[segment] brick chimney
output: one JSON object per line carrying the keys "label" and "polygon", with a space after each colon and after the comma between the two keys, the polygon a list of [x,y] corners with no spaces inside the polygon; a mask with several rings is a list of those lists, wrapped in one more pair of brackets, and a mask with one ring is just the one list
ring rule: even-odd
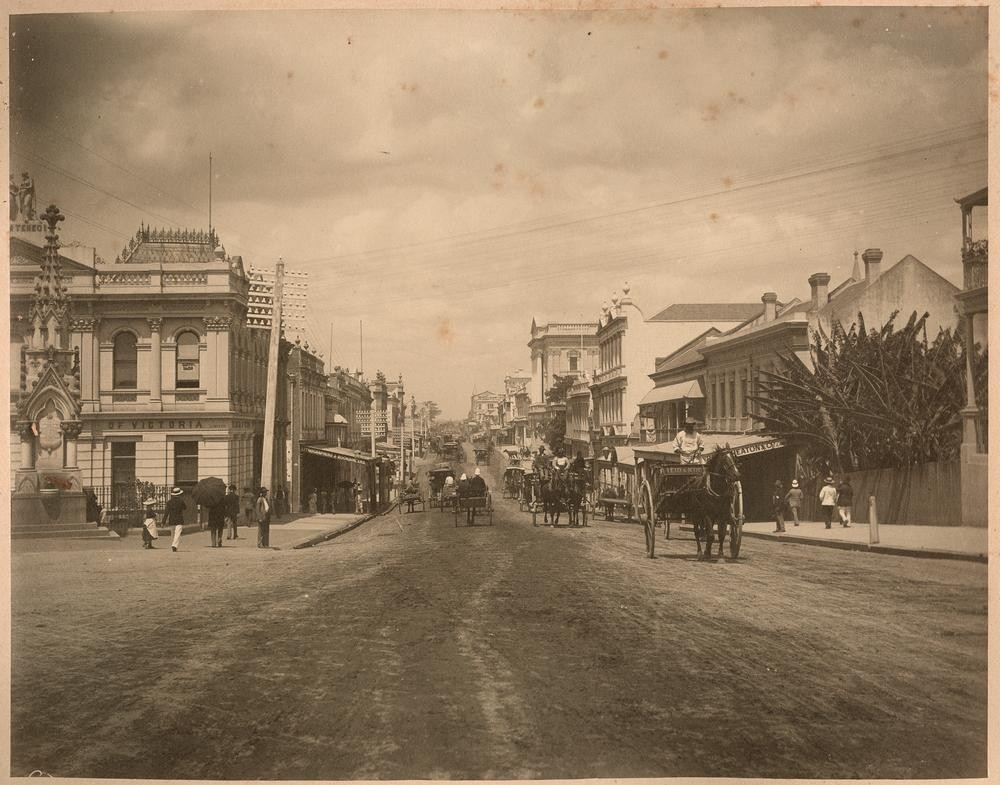
{"label": "brick chimney", "polygon": [[881,261],[883,257],[882,250],[875,248],[869,248],[864,251],[862,256],[865,266],[865,279],[869,284],[874,282],[881,275]]}
{"label": "brick chimney", "polygon": [[776,312],[777,294],[773,292],[767,292],[762,295],[761,299],[764,306],[763,321],[768,322],[773,321],[776,317]]}
{"label": "brick chimney", "polygon": [[816,273],[808,278],[811,289],[812,310],[817,310],[827,304],[829,300],[828,289],[828,285],[830,281],[830,275],[826,273]]}

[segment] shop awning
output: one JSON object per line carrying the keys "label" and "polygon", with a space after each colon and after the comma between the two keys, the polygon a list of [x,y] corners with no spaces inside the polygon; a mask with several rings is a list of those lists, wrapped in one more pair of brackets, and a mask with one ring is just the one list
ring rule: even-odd
{"label": "shop awning", "polygon": [[347,419],[340,414],[335,414],[333,422],[336,424],[348,424]]}
{"label": "shop awning", "polygon": [[700,399],[704,397],[698,382],[693,380],[661,387],[655,387],[640,401],[639,405],[650,404],[687,399]]}
{"label": "shop awning", "polygon": [[596,459],[599,462],[609,464],[615,464],[631,466],[634,464],[634,451],[632,447],[624,446],[617,446],[613,448],[614,453],[607,458],[600,456]]}
{"label": "shop awning", "polygon": [[[706,456],[718,447],[730,447],[733,456],[737,458],[786,447],[786,441],[774,437],[751,434],[701,434]],[[679,458],[674,452],[674,441],[670,441],[634,447],[636,460],[679,462]]]}
{"label": "shop awning", "polygon": [[301,448],[302,453],[335,460],[341,460],[363,465],[367,465],[374,460],[371,456],[359,451],[333,446],[305,446]]}

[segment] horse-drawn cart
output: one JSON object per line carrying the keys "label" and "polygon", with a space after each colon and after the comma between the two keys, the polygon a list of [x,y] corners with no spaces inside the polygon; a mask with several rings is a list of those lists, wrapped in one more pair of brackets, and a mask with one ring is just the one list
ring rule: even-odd
{"label": "horse-drawn cart", "polygon": [[[723,541],[728,533],[730,557],[736,559],[740,552],[744,519],[742,487],[734,460],[729,449],[719,448],[711,455],[706,464],[689,464],[678,462],[643,462],[640,466],[641,479],[637,492],[637,513],[645,528],[647,555],[653,556],[655,544],[655,528],[660,522],[664,523],[666,539],[670,538],[671,525],[684,519],[693,525],[698,546],[699,557],[710,557],[713,538],[713,525],[717,528],[720,556]],[[703,553],[702,540],[706,545]]]}
{"label": "horse-drawn cart", "polygon": [[491,494],[487,492],[486,496],[457,496],[454,505],[454,523],[457,528],[461,513],[466,513],[466,525],[473,526],[477,515],[482,515],[488,518],[488,525],[493,526],[493,507]]}
{"label": "horse-drawn cart", "polygon": [[488,448],[484,447],[475,447],[475,464],[478,465],[482,464],[489,465],[490,463],[490,457]]}
{"label": "horse-drawn cart", "polygon": [[505,469],[503,479],[503,488],[502,492],[503,498],[516,499],[520,498],[522,486],[524,482],[525,472],[524,466],[516,465],[510,465]]}

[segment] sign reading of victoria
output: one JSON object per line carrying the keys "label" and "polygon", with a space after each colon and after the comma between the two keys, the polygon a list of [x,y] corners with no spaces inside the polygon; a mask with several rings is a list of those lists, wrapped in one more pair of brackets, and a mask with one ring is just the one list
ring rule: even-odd
{"label": "sign reading of victoria", "polygon": [[202,429],[203,425],[201,419],[179,419],[157,420],[133,419],[131,420],[109,421],[104,424],[104,430],[150,430],[173,429]]}

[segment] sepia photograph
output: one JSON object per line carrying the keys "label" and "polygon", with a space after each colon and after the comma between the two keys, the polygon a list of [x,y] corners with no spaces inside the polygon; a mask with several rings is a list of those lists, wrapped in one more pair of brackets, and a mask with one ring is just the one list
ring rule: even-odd
{"label": "sepia photograph", "polygon": [[584,778],[985,779],[988,773],[988,135],[992,87],[987,6],[419,7],[167,9],[17,4],[7,13],[9,174],[9,752],[7,777],[191,780],[544,780]]}

